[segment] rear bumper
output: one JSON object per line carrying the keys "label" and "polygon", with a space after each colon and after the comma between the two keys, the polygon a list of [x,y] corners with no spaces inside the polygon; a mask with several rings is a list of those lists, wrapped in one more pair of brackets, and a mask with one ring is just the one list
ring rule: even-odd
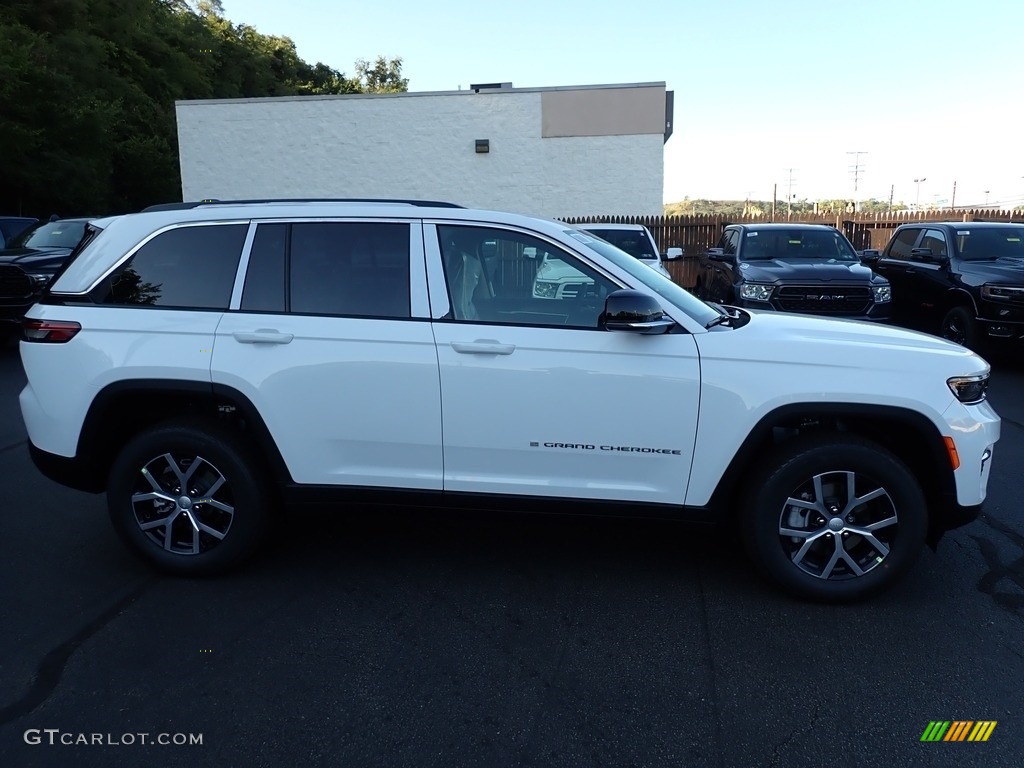
{"label": "rear bumper", "polygon": [[105,487],[104,479],[85,462],[76,457],[64,457],[41,450],[34,445],[30,441],[28,445],[31,459],[38,470],[49,479],[70,488],[91,493],[101,493]]}

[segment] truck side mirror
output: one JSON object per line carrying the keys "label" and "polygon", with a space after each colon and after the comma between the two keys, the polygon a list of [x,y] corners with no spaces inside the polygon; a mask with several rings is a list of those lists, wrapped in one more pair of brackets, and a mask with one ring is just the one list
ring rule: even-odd
{"label": "truck side mirror", "polygon": [[684,258],[684,250],[680,247],[669,247],[663,257],[667,260],[676,260]]}
{"label": "truck side mirror", "polygon": [[709,248],[706,253],[707,259],[714,261],[729,261],[730,257],[725,252],[723,248],[719,248]]}

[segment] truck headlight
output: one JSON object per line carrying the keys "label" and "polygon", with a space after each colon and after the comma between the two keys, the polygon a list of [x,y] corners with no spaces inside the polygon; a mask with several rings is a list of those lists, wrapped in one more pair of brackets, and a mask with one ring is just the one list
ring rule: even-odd
{"label": "truck headlight", "polygon": [[989,373],[979,375],[955,377],[947,379],[947,384],[954,395],[960,402],[967,404],[978,403],[986,399],[986,393],[989,380]]}
{"label": "truck headlight", "polygon": [[881,285],[879,286],[873,286],[872,289],[875,303],[885,303],[891,301],[891,285]]}
{"label": "truck headlight", "polygon": [[1003,301],[1024,301],[1024,287],[1009,286],[986,284],[980,290],[982,298],[990,300]]}
{"label": "truck headlight", "polygon": [[541,298],[554,298],[557,293],[558,283],[550,282],[537,281],[534,286],[534,295]]}
{"label": "truck headlight", "polygon": [[770,285],[754,283],[742,283],[739,292],[742,299],[758,301],[768,301],[772,294],[774,286]]}

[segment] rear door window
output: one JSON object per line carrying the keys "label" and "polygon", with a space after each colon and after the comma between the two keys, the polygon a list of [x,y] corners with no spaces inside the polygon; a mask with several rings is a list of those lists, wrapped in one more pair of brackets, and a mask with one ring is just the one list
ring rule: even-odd
{"label": "rear door window", "polygon": [[332,316],[410,318],[410,225],[402,222],[296,222],[260,224],[257,229],[247,269],[241,304],[242,311],[286,312]]}

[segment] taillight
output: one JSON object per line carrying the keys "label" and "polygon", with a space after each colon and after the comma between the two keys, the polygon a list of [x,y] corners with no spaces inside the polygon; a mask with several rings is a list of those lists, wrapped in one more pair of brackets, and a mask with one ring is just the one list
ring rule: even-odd
{"label": "taillight", "polygon": [[81,325],[77,322],[30,319],[24,319],[22,328],[24,340],[30,342],[55,343],[64,343],[71,340],[81,329]]}

